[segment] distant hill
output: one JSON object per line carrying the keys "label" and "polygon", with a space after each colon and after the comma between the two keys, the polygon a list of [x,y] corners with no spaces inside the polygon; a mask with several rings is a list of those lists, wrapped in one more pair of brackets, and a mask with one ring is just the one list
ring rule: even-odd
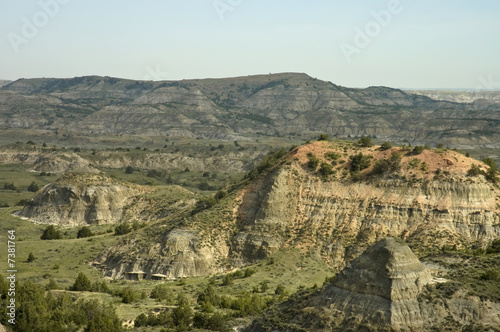
{"label": "distant hill", "polygon": [[364,89],[347,88],[297,73],[277,74],[215,79],[152,82],[93,76],[68,79],[21,79],[0,88],[0,128],[27,128],[54,131],[61,130],[92,134],[171,135],[223,139],[233,139],[254,135],[311,137],[323,132],[338,137],[358,137],[366,135],[382,140],[434,145],[440,143],[457,147],[500,147],[500,93],[488,92],[488,99],[479,93],[477,100],[465,93],[445,95],[441,92],[412,93],[386,87],[371,87]]}
{"label": "distant hill", "polygon": [[11,81],[5,80],[0,80],[0,87],[3,86],[7,85],[7,84],[11,83]]}

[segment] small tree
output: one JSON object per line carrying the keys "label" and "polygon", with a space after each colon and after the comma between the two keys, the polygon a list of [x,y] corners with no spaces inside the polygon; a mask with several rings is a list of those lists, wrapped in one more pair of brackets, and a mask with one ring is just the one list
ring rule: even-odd
{"label": "small tree", "polygon": [[61,233],[53,226],[55,225],[50,225],[46,227],[41,237],[42,240],[51,240],[60,239],[62,238]]}
{"label": "small tree", "polygon": [[351,173],[355,173],[367,168],[370,166],[372,156],[368,155],[364,155],[360,152],[359,154],[352,156],[349,157],[351,161]]}
{"label": "small tree", "polygon": [[275,294],[278,295],[284,295],[286,293],[285,289],[283,285],[278,285],[275,290]]}
{"label": "small tree", "polygon": [[138,327],[147,326],[148,322],[148,317],[146,314],[142,313],[138,316],[137,316],[134,322],[134,327]]}
{"label": "small tree", "polygon": [[179,331],[184,331],[188,329],[192,322],[193,318],[193,311],[190,306],[188,300],[181,294],[179,294],[178,299],[179,305],[173,310],[172,315],[173,320]]}
{"label": "small tree", "polygon": [[79,229],[77,234],[77,238],[82,238],[94,236],[94,234],[90,229],[88,226],[83,226],[83,227]]}
{"label": "small tree", "polygon": [[384,150],[383,151],[391,149],[392,147],[391,143],[386,141],[386,142],[383,143],[380,148],[382,149],[380,150]]}
{"label": "small tree", "polygon": [[319,160],[313,153],[309,152],[307,155],[308,159],[309,159],[308,166],[313,169],[314,169],[315,171],[319,164]]}
{"label": "small tree", "polygon": [[158,285],[154,287],[150,295],[150,297],[159,301],[167,300],[171,298],[172,298],[172,293],[168,287],[164,285]]}
{"label": "small tree", "polygon": [[29,263],[33,262],[36,258],[31,251],[28,256],[27,261]]}
{"label": "small tree", "polygon": [[70,288],[71,291],[91,291],[92,287],[91,281],[88,278],[83,272],[80,272],[76,279],[74,283]]}
{"label": "small tree", "polygon": [[115,227],[115,236],[117,236],[127,234],[131,232],[132,230],[130,224],[126,223],[122,223]]}
{"label": "small tree", "polygon": [[228,196],[228,193],[225,191],[221,189],[222,190],[220,190],[215,194],[215,198],[216,200],[220,200]]}
{"label": "small tree", "polygon": [[4,183],[3,189],[6,190],[13,190],[13,191],[17,190],[17,187],[13,184],[15,183]]}
{"label": "small tree", "polygon": [[34,181],[33,180],[29,186],[28,186],[27,190],[31,192],[36,192],[40,189],[39,188],[38,184]]}
{"label": "small tree", "polygon": [[128,287],[124,289],[121,294],[122,299],[122,303],[128,304],[133,302],[136,298],[135,293]]}
{"label": "small tree", "polygon": [[359,144],[364,147],[369,147],[373,146],[373,144],[371,138],[367,136],[364,136],[359,139],[358,144]]}
{"label": "small tree", "polygon": [[125,174],[133,174],[134,170],[135,169],[131,166],[127,166],[125,172]]}
{"label": "small tree", "polygon": [[331,165],[327,163],[322,163],[320,167],[320,171],[322,174],[322,175],[326,177],[327,176],[335,173],[333,169],[332,165]]}
{"label": "small tree", "polygon": [[473,176],[477,176],[481,174],[482,174],[482,170],[480,169],[478,165],[473,164],[467,172],[467,175],[472,177]]}
{"label": "small tree", "polygon": [[321,134],[318,139],[320,141],[326,140],[326,141],[330,139],[329,135],[327,134]]}
{"label": "small tree", "polygon": [[223,279],[222,284],[222,286],[227,286],[232,284],[233,283],[233,279],[234,279],[232,274],[226,274]]}
{"label": "small tree", "polygon": [[424,149],[422,146],[415,146],[413,150],[412,149],[412,154],[417,155],[422,153]]}

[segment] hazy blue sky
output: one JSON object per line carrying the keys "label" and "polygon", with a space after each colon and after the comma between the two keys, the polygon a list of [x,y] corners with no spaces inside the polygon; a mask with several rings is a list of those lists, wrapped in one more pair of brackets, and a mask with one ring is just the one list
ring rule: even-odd
{"label": "hazy blue sky", "polygon": [[170,79],[223,77],[284,72],[301,72],[345,86],[356,87],[379,85],[406,88],[487,88],[500,90],[500,0],[392,0],[388,1],[370,0],[349,1],[325,0],[116,0],[3,0],[0,5],[0,79],[10,79],[38,77],[70,77],[88,75],[110,76],[137,79]]}

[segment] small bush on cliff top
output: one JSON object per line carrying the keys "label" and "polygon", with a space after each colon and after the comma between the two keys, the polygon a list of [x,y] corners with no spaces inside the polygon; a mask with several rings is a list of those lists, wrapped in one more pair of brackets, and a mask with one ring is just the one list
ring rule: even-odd
{"label": "small bush on cliff top", "polygon": [[307,155],[308,159],[309,159],[308,166],[314,170],[318,167],[319,163],[319,159],[312,153],[310,151]]}

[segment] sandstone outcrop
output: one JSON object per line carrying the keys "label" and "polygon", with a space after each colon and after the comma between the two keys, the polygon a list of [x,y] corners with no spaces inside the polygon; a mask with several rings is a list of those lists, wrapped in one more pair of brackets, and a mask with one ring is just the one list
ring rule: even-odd
{"label": "sandstone outcrop", "polygon": [[419,296],[424,291],[424,287],[433,281],[430,273],[411,251],[409,247],[400,240],[389,237],[378,242],[369,248],[338,274],[335,280],[315,293],[299,296],[281,304],[279,309],[265,315],[245,331],[294,331],[302,329],[309,331],[385,331],[389,332],[410,331],[434,331],[442,327],[467,326],[474,328],[482,328],[497,327],[500,322],[498,311],[500,304],[487,301],[459,292],[443,302],[434,301],[430,302]]}
{"label": "sandstone outcrop", "polygon": [[[159,241],[149,246],[146,251],[141,250],[143,246],[136,243],[135,239],[130,239],[119,245],[104,251],[94,262],[94,266],[105,266],[105,276],[116,278],[124,278],[127,272],[136,271],[144,271],[146,279],[150,279],[154,275],[162,275],[167,279],[173,279],[185,277],[210,275],[218,271],[214,262],[214,249],[206,246],[202,246],[201,240],[197,231],[180,228],[176,228],[160,237]],[[129,250],[133,247],[138,247],[132,252]],[[125,250],[127,252],[126,256],[122,255]]]}
{"label": "sandstone outcrop", "polygon": [[[418,253],[441,251],[443,246],[455,246],[459,248],[485,247],[500,235],[498,204],[498,188],[485,180],[483,176],[469,177],[465,175],[471,165],[478,162],[452,151],[425,151],[419,155],[406,154],[402,156],[400,170],[394,173],[370,177],[371,168],[363,170],[368,179],[354,182],[348,174],[349,162],[339,160],[334,168],[336,173],[324,178],[318,170],[311,170],[307,165],[307,154],[313,152],[324,160],[324,155],[335,151],[344,158],[359,152],[359,148],[351,144],[344,146],[329,142],[316,142],[299,148],[287,156],[283,162],[235,193],[229,202],[187,217],[174,217],[157,232],[163,235],[146,243],[134,245],[134,252],[127,250],[130,246],[125,244],[105,252],[97,259],[108,275],[119,278],[126,272],[140,270],[150,274],[163,274],[172,278],[221,271],[229,265],[236,266],[256,262],[284,248],[291,247],[319,253],[330,267],[338,270],[357,257],[370,245],[388,236],[404,239]],[[372,164],[395,153],[403,153],[400,147],[384,152],[374,147],[362,151],[372,155]],[[178,241],[190,244],[189,255],[168,250],[179,247]],[[426,165],[425,171],[413,167],[416,161]],[[483,164],[480,169],[487,169]]]}
{"label": "sandstone outcrop", "polygon": [[133,197],[145,193],[145,190],[137,186],[120,182],[99,174],[67,173],[56,182],[47,185],[36,193],[32,199],[17,215],[27,218],[37,223],[74,226],[92,224],[114,224],[122,221],[125,207],[132,202]]}
{"label": "sandstone outcrop", "polygon": [[38,172],[55,173],[75,172],[86,173],[99,173],[100,171],[90,165],[89,161],[74,153],[68,152],[35,151],[27,151],[23,152],[9,149],[2,149],[0,152],[0,164],[21,164],[30,166],[32,171]]}
{"label": "sandstone outcrop", "polygon": [[[266,177],[261,178],[244,189],[238,215],[239,232],[234,236],[232,243],[232,255],[249,263],[263,258],[284,247],[320,248],[323,256],[333,267],[341,268],[371,244],[387,236],[401,237],[420,251],[438,250],[444,245],[455,245],[460,248],[469,248],[473,246],[485,246],[492,240],[500,236],[500,216],[497,206],[499,193],[497,188],[482,177],[466,177],[466,171],[475,161],[450,150],[448,157],[428,150],[417,156],[403,156],[400,172],[387,176],[369,176],[367,181],[353,181],[346,179],[348,164],[337,165],[336,175],[327,180],[315,171],[308,169],[306,153],[312,151],[321,157],[328,152],[327,143],[315,143],[299,149],[291,163],[278,167]],[[420,165],[425,162],[428,168],[423,172],[408,165],[416,159]],[[372,165],[376,160],[392,153],[383,154],[374,148]],[[358,152],[337,148],[336,153],[350,155]],[[448,176],[436,176],[437,169],[443,173]],[[453,159],[453,165],[446,165],[449,158]],[[364,174],[369,174],[372,169],[366,169]]]}

